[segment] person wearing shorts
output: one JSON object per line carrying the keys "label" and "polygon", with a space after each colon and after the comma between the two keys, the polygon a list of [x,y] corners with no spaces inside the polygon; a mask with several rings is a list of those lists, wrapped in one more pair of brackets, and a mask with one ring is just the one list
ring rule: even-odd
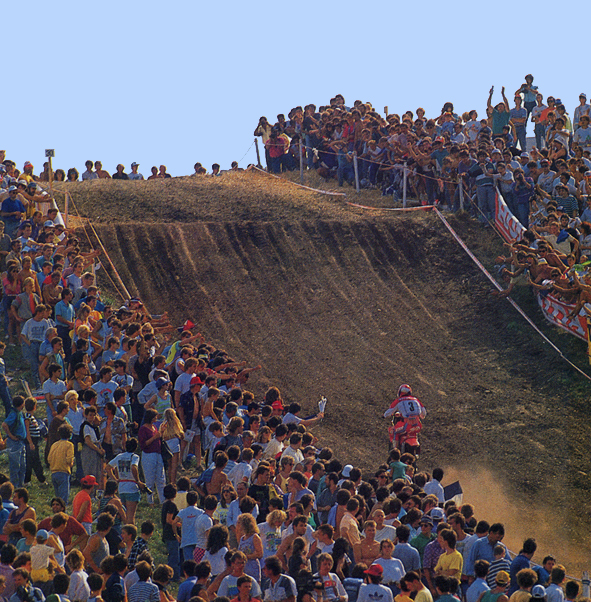
{"label": "person wearing shorts", "polygon": [[139,443],[136,438],[131,438],[126,441],[126,451],[119,454],[108,463],[108,471],[119,483],[119,495],[123,504],[126,509],[126,520],[127,524],[135,524],[135,514],[140,498],[140,487],[144,486],[139,477],[138,467],[140,458],[135,452]]}

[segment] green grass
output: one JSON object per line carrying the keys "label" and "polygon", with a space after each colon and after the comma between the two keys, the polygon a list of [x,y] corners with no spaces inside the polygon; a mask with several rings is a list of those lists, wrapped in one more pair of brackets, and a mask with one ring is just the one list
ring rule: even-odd
{"label": "green grass", "polygon": [[[154,558],[155,565],[167,563],[167,552],[165,544],[161,541],[161,527],[160,506],[150,507],[143,498],[138,506],[136,514],[136,523],[139,531],[139,525],[146,520],[152,520],[156,526],[156,530],[149,544],[149,549]],[[38,522],[44,518],[52,515],[50,500],[55,496],[53,488],[49,469],[44,467],[46,478],[49,485],[41,485],[33,472],[30,486],[27,487],[30,495],[30,505],[35,508]],[[13,380],[9,384],[12,395],[25,394],[21,384],[20,379],[29,377],[30,373],[26,364],[22,359],[19,347],[7,347],[4,356],[8,376],[12,376]],[[0,456],[0,472],[9,475],[8,457],[4,451]],[[46,419],[45,403],[40,403],[35,414],[38,419]],[[79,489],[75,486],[70,493],[70,504]],[[45,443],[41,444],[40,454],[43,462]],[[93,505],[93,516],[98,508],[98,500]]]}

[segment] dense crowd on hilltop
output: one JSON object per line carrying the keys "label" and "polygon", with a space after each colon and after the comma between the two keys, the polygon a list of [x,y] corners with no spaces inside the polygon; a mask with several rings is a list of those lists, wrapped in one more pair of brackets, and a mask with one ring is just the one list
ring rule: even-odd
{"label": "dense crowd on hilltop", "polygon": [[[527,230],[525,238],[500,260],[506,262],[503,274],[511,280],[508,295],[521,274],[526,272],[530,282],[544,294],[549,293],[576,306],[572,318],[591,300],[591,285],[585,265],[591,248],[591,143],[590,110],[586,95],[582,93],[571,119],[562,100],[549,95],[546,100],[533,83],[533,76],[529,75],[515,92],[512,107],[502,87],[502,102],[492,103],[494,88],[490,89],[484,119],[479,119],[476,109],[457,114],[452,103],[446,101],[439,116],[428,118],[423,109],[382,116],[369,103],[356,100],[350,108],[341,94],[337,95],[325,106],[308,105],[291,109],[286,119],[281,113],[273,125],[262,116],[254,133],[264,141],[268,169],[273,173],[299,168],[301,154],[307,169],[315,169],[323,178],[335,177],[340,185],[354,180],[354,156],[358,161],[359,176],[362,187],[381,187],[383,194],[403,195],[404,172],[407,168],[409,195],[453,212],[460,209],[460,183],[465,207],[486,226],[494,221],[496,191],[500,192],[511,212]],[[526,145],[526,130],[529,120],[534,125],[535,145],[528,151]]]}

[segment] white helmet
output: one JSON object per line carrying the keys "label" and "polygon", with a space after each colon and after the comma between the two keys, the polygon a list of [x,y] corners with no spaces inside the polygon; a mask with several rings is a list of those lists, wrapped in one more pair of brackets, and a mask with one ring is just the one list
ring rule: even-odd
{"label": "white helmet", "polygon": [[412,394],[412,390],[409,384],[403,384],[399,387],[398,392],[398,397],[404,396]]}

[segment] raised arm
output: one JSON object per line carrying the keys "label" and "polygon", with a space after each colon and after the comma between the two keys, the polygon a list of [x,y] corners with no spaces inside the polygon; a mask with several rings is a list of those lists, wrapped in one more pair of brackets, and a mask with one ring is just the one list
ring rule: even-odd
{"label": "raised arm", "polygon": [[506,111],[508,112],[510,111],[510,107],[507,99],[505,93],[505,87],[503,86],[501,91],[502,97],[505,107]]}

